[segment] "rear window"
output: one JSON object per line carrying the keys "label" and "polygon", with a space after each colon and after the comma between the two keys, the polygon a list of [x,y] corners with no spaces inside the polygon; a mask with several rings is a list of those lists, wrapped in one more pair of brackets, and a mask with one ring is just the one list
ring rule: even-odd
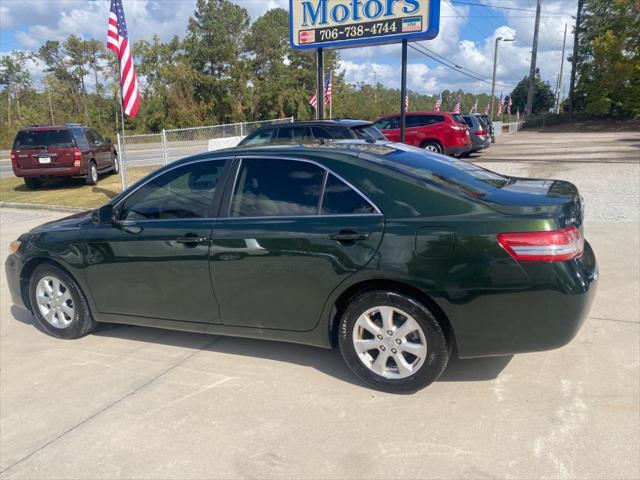
{"label": "rear window", "polygon": [[75,145],[69,132],[66,130],[24,131],[20,131],[16,137],[13,148],[15,150],[23,150],[45,148],[75,148]]}
{"label": "rear window", "polygon": [[473,128],[473,120],[470,116],[466,116],[464,117],[463,118],[467,125],[471,128]]}
{"label": "rear window", "polygon": [[461,124],[466,124],[465,120],[461,114],[452,114],[451,116],[454,121]]}
{"label": "rear window", "polygon": [[348,128],[336,126],[313,126],[312,129],[313,137],[316,139],[325,139],[342,140],[349,139],[353,138]]}
{"label": "rear window", "polygon": [[367,126],[363,127],[358,127],[353,129],[358,139],[363,139],[386,140],[386,138],[380,130],[374,126]]}
{"label": "rear window", "polygon": [[255,132],[244,139],[239,145],[246,145],[253,146],[269,144],[271,142],[273,131],[273,129],[266,129]]}

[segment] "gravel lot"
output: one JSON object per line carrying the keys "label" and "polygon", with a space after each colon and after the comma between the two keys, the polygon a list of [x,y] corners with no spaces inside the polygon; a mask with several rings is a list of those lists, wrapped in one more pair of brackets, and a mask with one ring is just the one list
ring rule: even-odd
{"label": "gravel lot", "polygon": [[[395,396],[370,390],[355,380],[337,353],[298,345],[199,335],[135,327],[103,327],[97,333],[76,341],[56,340],[39,331],[30,313],[10,305],[4,272],[0,272],[0,478],[8,478],[418,478],[458,478],[640,479],[640,257],[640,173],[638,132],[576,133],[525,132],[502,138],[477,161],[496,171],[525,176],[563,178],[577,183],[587,202],[586,232],[600,262],[601,282],[592,313],[575,340],[565,348],[549,352],[478,360],[453,360],[440,381],[413,396]],[[25,230],[63,214],[2,208],[0,212],[2,269],[9,241]],[[623,145],[620,152],[595,155]]]}

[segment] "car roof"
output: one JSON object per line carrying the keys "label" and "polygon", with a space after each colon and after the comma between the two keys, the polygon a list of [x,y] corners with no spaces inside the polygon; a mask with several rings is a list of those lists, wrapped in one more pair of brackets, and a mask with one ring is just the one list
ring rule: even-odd
{"label": "car roof", "polygon": [[[433,111],[416,111],[414,112],[407,112],[406,115],[449,115],[453,113],[451,112]],[[378,119],[397,117],[400,116],[400,113],[395,113],[393,114],[389,114],[381,115]]]}
{"label": "car roof", "polygon": [[276,128],[294,126],[341,126],[349,128],[368,126],[372,125],[372,122],[366,120],[354,119],[327,119],[325,120],[313,120],[297,121],[290,123],[281,123],[266,125],[255,130],[255,131]]}
{"label": "car roof", "polygon": [[85,125],[77,124],[69,124],[67,125],[29,125],[21,128],[19,131],[42,131],[61,130],[65,130],[71,128],[85,128]]}

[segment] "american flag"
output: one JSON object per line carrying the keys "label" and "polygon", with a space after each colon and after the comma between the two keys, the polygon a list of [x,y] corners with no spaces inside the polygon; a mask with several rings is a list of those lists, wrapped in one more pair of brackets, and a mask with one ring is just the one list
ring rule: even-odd
{"label": "american flag", "polygon": [[332,97],[332,78],[330,72],[325,78],[325,85],[324,100],[324,104],[326,105],[331,103]]}
{"label": "american flag", "polygon": [[409,96],[407,95],[406,94],[404,100],[405,108],[405,112],[408,111],[409,107]]}
{"label": "american flag", "polygon": [[317,108],[317,103],[318,105],[317,98],[317,90],[309,100],[308,102],[314,109]]}
{"label": "american flag", "polygon": [[508,115],[511,115],[512,101],[511,97],[509,95],[508,99],[508,103],[506,107],[506,112],[510,114]]}
{"label": "american flag", "polygon": [[501,96],[498,103],[497,112],[498,115],[502,114],[503,104],[504,106],[504,101],[501,94]]}
{"label": "american flag", "polygon": [[477,112],[478,104],[478,99],[476,98],[475,102],[471,109],[470,114],[475,113]]}
{"label": "american flag", "polygon": [[440,94],[440,96],[436,101],[434,107],[434,111],[439,112],[441,108],[442,104],[442,94]]}
{"label": "american flag", "polygon": [[120,65],[120,69],[122,101],[124,111],[129,117],[134,118],[138,112],[140,100],[140,95],[132,57],[129,44],[126,24],[122,0],[111,0],[111,5],[109,18],[108,22],[107,47],[117,53]]}
{"label": "american flag", "polygon": [[461,106],[459,98],[457,102],[455,105],[453,112],[454,113],[458,114],[461,113]]}
{"label": "american flag", "polygon": [[485,108],[484,113],[485,115],[489,115],[490,111],[491,104],[489,103],[488,102]]}

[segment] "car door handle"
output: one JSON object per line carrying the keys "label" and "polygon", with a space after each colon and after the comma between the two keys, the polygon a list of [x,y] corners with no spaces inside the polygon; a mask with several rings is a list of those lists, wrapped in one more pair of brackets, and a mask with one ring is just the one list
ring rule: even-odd
{"label": "car door handle", "polygon": [[209,237],[201,237],[194,234],[187,234],[186,236],[180,237],[175,240],[177,243],[188,244],[200,244],[205,243],[209,241]]}
{"label": "car door handle", "polygon": [[362,241],[368,238],[367,234],[360,233],[350,230],[342,230],[335,234],[328,235],[331,240],[341,242],[349,242]]}

